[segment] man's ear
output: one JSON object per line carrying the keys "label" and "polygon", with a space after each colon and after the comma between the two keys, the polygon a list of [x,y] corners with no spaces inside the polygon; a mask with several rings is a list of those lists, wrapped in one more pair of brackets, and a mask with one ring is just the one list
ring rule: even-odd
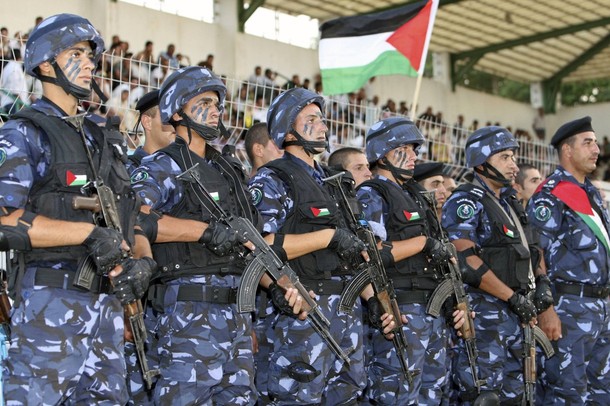
{"label": "man's ear", "polygon": [[263,152],[264,148],[262,144],[256,143],[254,143],[252,149],[253,147],[253,151],[252,151],[254,156],[261,157],[263,156]]}
{"label": "man's ear", "polygon": [[150,132],[152,129],[152,117],[142,114],[140,117],[141,124],[144,129],[148,132]]}
{"label": "man's ear", "polygon": [[44,62],[38,66],[39,72],[45,76],[54,76],[54,69],[51,64],[51,63],[47,61],[45,62]]}

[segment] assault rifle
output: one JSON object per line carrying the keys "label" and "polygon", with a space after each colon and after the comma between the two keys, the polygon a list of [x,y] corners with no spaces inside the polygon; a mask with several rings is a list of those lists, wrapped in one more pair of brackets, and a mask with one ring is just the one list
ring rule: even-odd
{"label": "assault rifle", "polygon": [[[120,219],[116,205],[114,193],[110,187],[106,185],[98,174],[88,147],[82,127],[84,114],[64,118],[78,128],[85,148],[94,179],[80,189],[87,196],[74,196],[72,206],[76,211],[81,209],[92,211],[94,223],[98,226],[115,229],[122,234],[122,229]],[[132,334],[141,371],[148,389],[152,387],[152,378],[160,373],[159,369],[149,369],[144,346],[147,334],[144,322],[144,316],[141,301],[137,300],[124,306],[124,312],[129,321],[129,325]],[[75,276],[73,285],[89,290],[93,287],[96,274],[96,267],[91,257],[87,256],[80,264]],[[129,257],[126,252],[123,257]]]}
{"label": "assault rifle", "polygon": [[[448,261],[447,265],[442,269],[444,280],[437,287],[434,291],[429,301],[427,308],[427,313],[435,317],[439,316],[444,303],[452,294],[455,299],[455,308],[464,312],[465,322],[460,328],[461,337],[464,341],[473,382],[477,389],[478,394],[481,390],[481,386],[485,384],[485,380],[479,379],[476,360],[478,355],[475,336],[474,322],[471,316],[471,310],[468,297],[465,291],[460,271],[457,264]],[[455,247],[452,243],[445,241],[445,246],[457,261],[457,253]]]}
{"label": "assault rifle", "polygon": [[398,304],[392,281],[388,277],[381,258],[374,235],[366,222],[357,218],[344,190],[342,182],[344,171],[324,179],[324,181],[333,184],[340,191],[340,198],[339,203],[341,210],[349,216],[350,226],[355,235],[367,245],[367,250],[371,261],[360,265],[356,277],[344,288],[338,306],[339,310],[346,313],[351,313],[355,302],[362,291],[368,284],[372,285],[375,295],[380,302],[384,312],[392,315],[396,326],[392,331],[394,335],[393,342],[403,373],[408,382],[412,385],[413,377],[420,371],[410,371],[407,362],[407,352],[408,344],[403,329],[402,316]]}
{"label": "assault rifle", "polygon": [[[481,386],[485,384],[485,380],[479,379],[476,360],[478,356],[476,343],[474,323],[471,313],[471,309],[468,296],[465,291],[459,266],[448,260],[447,264],[440,269],[442,273],[443,280],[435,289],[427,305],[427,313],[434,317],[439,317],[443,305],[448,298],[453,294],[455,301],[455,309],[464,311],[465,322],[460,329],[461,337],[464,341],[468,359],[470,370],[477,393],[481,393]],[[458,258],[455,246],[449,242],[443,231],[442,227],[439,228],[443,242],[448,250],[457,262]],[[433,209],[436,207],[435,191],[422,191],[421,194],[428,202]]]}
{"label": "assault rifle", "polygon": [[307,312],[307,317],[313,328],[322,338],[333,352],[349,366],[351,360],[331,335],[329,330],[330,322],[324,315],[317,304],[310,296],[308,291],[288,264],[282,261],[262,237],[250,220],[228,214],[222,208],[211,196],[201,181],[197,163],[176,177],[191,185],[200,203],[209,209],[215,221],[223,223],[236,232],[242,242],[250,241],[254,246],[254,250],[248,253],[245,258],[249,263],[242,275],[241,281],[237,294],[237,310],[242,313],[254,311],[256,290],[262,276],[266,272],[273,278],[277,285],[285,289],[296,288],[303,299],[303,310]]}
{"label": "assault rifle", "polygon": [[523,334],[524,338],[523,342],[524,374],[524,390],[523,405],[535,406],[535,391],[537,375],[536,360],[536,344],[539,344],[547,358],[554,356],[554,350],[551,343],[543,331],[537,326],[532,327],[527,323],[523,328]]}

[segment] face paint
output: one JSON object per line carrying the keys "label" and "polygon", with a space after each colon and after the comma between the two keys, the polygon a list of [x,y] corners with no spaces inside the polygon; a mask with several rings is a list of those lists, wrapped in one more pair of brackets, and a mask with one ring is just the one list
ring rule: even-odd
{"label": "face paint", "polygon": [[394,151],[394,158],[396,163],[395,166],[401,168],[405,166],[409,159],[408,154],[402,149],[398,149],[400,150]]}
{"label": "face paint", "polygon": [[82,63],[80,59],[76,59],[76,60],[72,57],[70,57],[67,62],[65,66],[64,65],[63,70],[66,76],[70,82],[74,82],[77,78],[81,71],[81,63]]}

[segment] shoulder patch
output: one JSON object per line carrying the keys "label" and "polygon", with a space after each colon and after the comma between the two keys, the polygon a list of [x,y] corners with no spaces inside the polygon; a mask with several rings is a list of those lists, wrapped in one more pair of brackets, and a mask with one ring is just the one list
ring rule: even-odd
{"label": "shoulder patch", "polygon": [[254,206],[258,205],[261,201],[263,197],[263,193],[261,189],[257,187],[252,187],[254,188],[250,188],[251,199]]}
{"label": "shoulder patch", "polygon": [[7,157],[7,153],[5,149],[4,148],[0,148],[0,166],[6,161]]}
{"label": "shoulder patch", "polygon": [[461,218],[465,220],[472,218],[474,215],[474,207],[470,204],[466,203],[459,205],[456,211],[457,214],[459,218]]}
{"label": "shoulder patch", "polygon": [[131,179],[130,178],[132,184],[145,181],[147,178],[148,180],[149,175],[146,171],[142,169],[138,169],[132,174]]}
{"label": "shoulder patch", "polygon": [[545,204],[541,204],[536,206],[534,214],[535,218],[539,221],[544,222],[548,221],[551,217],[551,211],[548,205]]}

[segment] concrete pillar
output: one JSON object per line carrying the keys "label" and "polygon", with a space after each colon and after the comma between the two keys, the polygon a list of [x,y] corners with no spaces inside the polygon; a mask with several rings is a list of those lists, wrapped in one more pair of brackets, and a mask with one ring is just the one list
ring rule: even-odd
{"label": "concrete pillar", "polygon": [[215,56],[214,70],[218,72],[222,72],[230,77],[236,77],[236,65],[238,58],[236,54],[236,47],[238,28],[238,9],[236,0],[215,0],[215,25],[217,28],[217,34],[216,39],[217,43],[215,47],[216,51]]}

